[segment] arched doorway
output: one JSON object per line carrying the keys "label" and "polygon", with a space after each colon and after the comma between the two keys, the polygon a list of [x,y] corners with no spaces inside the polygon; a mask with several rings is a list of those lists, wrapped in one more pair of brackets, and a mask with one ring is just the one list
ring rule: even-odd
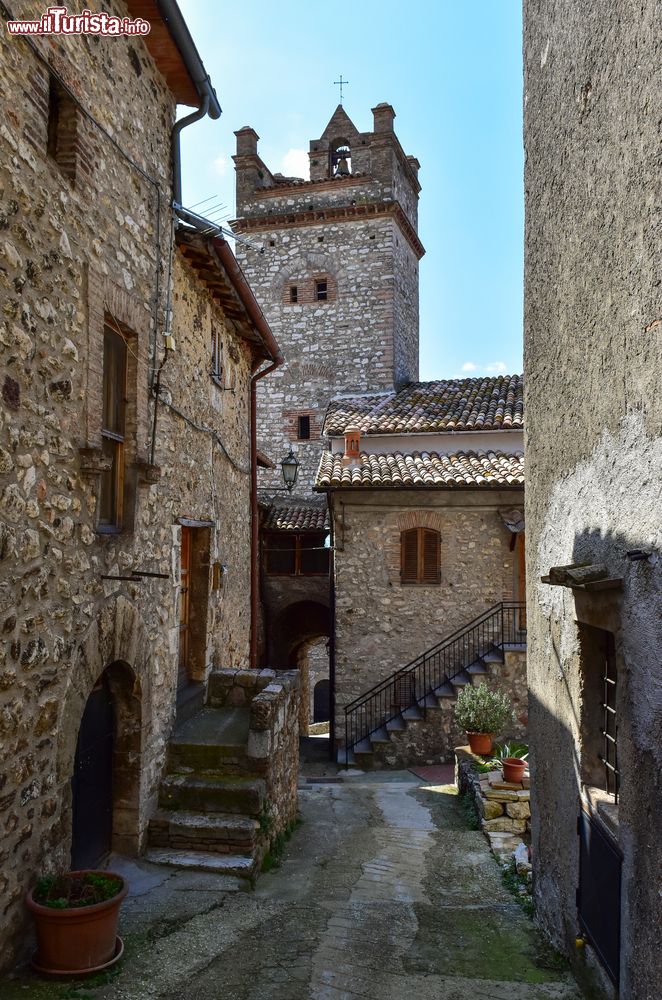
{"label": "arched doorway", "polygon": [[91,692],[85,706],[78,734],[72,779],[72,829],[71,862],[73,869],[92,868],[97,866],[112,850],[114,718],[113,702],[108,678],[105,672]]}
{"label": "arched doorway", "polygon": [[97,680],[86,700],[79,725],[71,775],[71,802],[72,814],[71,859],[73,868],[98,866],[112,850],[122,853],[134,853],[137,845],[142,759],[142,696],[141,683],[130,666],[121,660],[108,666]]}
{"label": "arched doorway", "polygon": [[324,678],[316,683],[314,689],[314,707],[313,720],[315,723],[320,722],[327,722],[330,718],[330,682],[328,678]]}

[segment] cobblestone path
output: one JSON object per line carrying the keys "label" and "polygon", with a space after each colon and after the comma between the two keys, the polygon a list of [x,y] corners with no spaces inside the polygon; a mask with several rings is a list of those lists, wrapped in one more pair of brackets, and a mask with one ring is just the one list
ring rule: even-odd
{"label": "cobblestone path", "polygon": [[[139,863],[131,874],[135,894],[126,903],[121,928],[128,949],[118,974],[101,983],[85,984],[65,994],[69,998],[127,1000],[350,1000],[475,1000],[580,1000],[580,993],[559,961],[542,945],[528,918],[505,888],[480,832],[468,830],[458,801],[451,788],[406,781],[360,775],[340,783],[312,784],[300,791],[303,822],[288,845],[281,868],[262,876],[254,893],[231,891],[221,877],[188,872],[169,872]],[[6,997],[62,998],[63,985],[26,988],[15,980]]]}

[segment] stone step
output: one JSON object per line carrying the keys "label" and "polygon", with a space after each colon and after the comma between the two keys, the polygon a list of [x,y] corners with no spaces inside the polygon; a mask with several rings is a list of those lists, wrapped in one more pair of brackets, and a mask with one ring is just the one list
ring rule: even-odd
{"label": "stone step", "polygon": [[261,813],[265,799],[266,789],[264,780],[248,777],[221,777],[180,774],[167,774],[161,783],[159,793],[159,805],[166,809],[180,809],[200,813],[226,813],[255,816]]}
{"label": "stone step", "polygon": [[192,851],[163,848],[149,848],[144,855],[144,860],[153,864],[204,871],[212,873],[222,874],[250,882],[255,874],[256,862],[252,856],[230,855],[204,851]]}
{"label": "stone step", "polygon": [[434,695],[439,699],[455,699],[456,695],[456,691],[450,683],[445,683],[434,689]]}
{"label": "stone step", "polygon": [[[489,668],[486,660],[481,659],[468,666],[465,671],[472,676],[485,675],[489,673]],[[488,662],[495,662],[497,661],[491,660]]]}
{"label": "stone step", "polygon": [[259,824],[254,818],[235,814],[211,813],[194,813],[175,810],[159,809],[150,820],[148,833],[150,846],[188,850],[192,849],[224,853],[252,853],[255,845]]}
{"label": "stone step", "polygon": [[372,744],[381,744],[390,742],[390,737],[386,727],[382,727],[370,734],[369,739]]}
{"label": "stone step", "polygon": [[418,706],[421,708],[436,710],[440,708],[439,702],[434,694],[427,694],[426,696],[418,701]]}
{"label": "stone step", "polygon": [[168,753],[169,770],[191,769],[196,772],[235,772],[247,767],[247,747],[249,728],[249,708],[212,708],[208,707],[176,728],[169,742]]}
{"label": "stone step", "polygon": [[465,672],[467,671],[461,671],[450,680],[450,684],[458,691],[467,685],[471,683],[471,676]]}
{"label": "stone step", "polygon": [[502,651],[498,649],[494,649],[484,654],[481,658],[484,664],[497,663],[502,664],[504,661],[504,655]]}
{"label": "stone step", "polygon": [[356,762],[353,750],[348,751],[344,748],[339,748],[337,752],[337,763],[342,766],[355,767]]}
{"label": "stone step", "polygon": [[516,642],[502,643],[501,649],[505,652],[512,651],[516,652],[526,651],[527,647],[526,641],[520,641]]}
{"label": "stone step", "polygon": [[424,714],[421,709],[416,706],[411,706],[403,710],[401,714],[404,719],[409,722],[410,721],[420,720],[420,719],[424,718]]}
{"label": "stone step", "polygon": [[372,744],[368,738],[362,740],[354,746],[353,751],[355,755],[360,754],[369,754],[373,752]]}
{"label": "stone step", "polygon": [[399,715],[392,719],[387,722],[385,727],[388,732],[399,732],[407,730],[406,723],[402,716],[403,715]]}

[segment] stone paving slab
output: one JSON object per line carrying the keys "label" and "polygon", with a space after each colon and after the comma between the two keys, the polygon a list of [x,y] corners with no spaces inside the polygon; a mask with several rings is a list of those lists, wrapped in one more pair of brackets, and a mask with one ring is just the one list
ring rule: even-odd
{"label": "stone paving slab", "polygon": [[261,877],[254,892],[238,892],[218,875],[175,870],[168,876],[141,861],[131,878],[132,894],[123,908],[120,928],[126,944],[125,959],[113,975],[70,987],[38,983],[25,976],[0,981],[1,1000],[197,1000],[430,1000],[582,1000],[564,964],[545,947],[533,926],[501,881],[501,874],[480,831],[468,830],[453,787],[423,783],[408,771],[408,779],[382,773],[334,784],[315,784],[299,793],[303,822],[287,846],[281,867]]}

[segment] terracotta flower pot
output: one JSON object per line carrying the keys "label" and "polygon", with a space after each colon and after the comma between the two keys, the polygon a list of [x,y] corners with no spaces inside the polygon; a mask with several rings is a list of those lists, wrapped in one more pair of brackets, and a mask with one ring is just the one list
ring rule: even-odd
{"label": "terracotta flower pot", "polygon": [[56,975],[91,972],[108,965],[118,954],[117,930],[120,906],[129,888],[121,876],[109,871],[81,870],[67,873],[65,877],[70,877],[94,874],[119,879],[121,886],[119,892],[110,899],[92,905],[61,909],[45,906],[35,901],[31,889],[27,895],[25,903],[35,918],[38,948],[33,964],[38,970]]}
{"label": "terracotta flower pot", "polygon": [[504,781],[512,783],[521,783],[522,779],[527,768],[527,762],[519,758],[504,758],[502,762],[503,774]]}
{"label": "terracotta flower pot", "polygon": [[491,752],[493,745],[493,734],[475,733],[467,732],[470,747],[472,752],[479,755],[485,755]]}

